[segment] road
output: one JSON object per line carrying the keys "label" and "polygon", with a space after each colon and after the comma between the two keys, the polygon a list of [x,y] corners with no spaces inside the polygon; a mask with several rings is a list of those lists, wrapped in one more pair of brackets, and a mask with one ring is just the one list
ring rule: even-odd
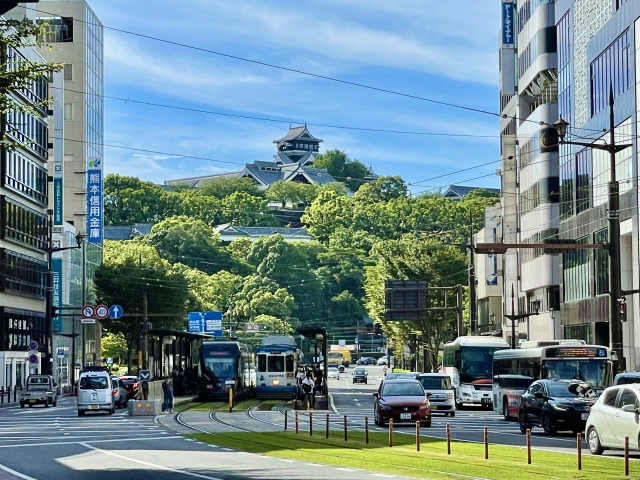
{"label": "road", "polygon": [[[301,462],[241,452],[202,443],[188,439],[151,417],[128,417],[125,411],[119,409],[115,415],[89,414],[84,417],[77,417],[74,398],[59,399],[57,407],[45,408],[40,406],[22,409],[18,407],[0,408],[0,480],[129,480],[175,480],[189,477],[210,480],[264,479],[269,478],[283,479],[328,480],[349,476],[358,479],[394,478],[400,480],[407,478],[364,471],[327,466],[311,462]],[[205,425],[208,420],[208,412],[201,412]],[[267,415],[282,417],[278,412],[263,412]],[[241,411],[235,418],[248,418]],[[176,425],[172,418],[162,418]]]}
{"label": "road", "polygon": [[[432,415],[432,428],[422,428],[423,435],[446,439],[445,429],[448,422],[451,427],[451,439],[456,440],[483,442],[484,426],[488,427],[490,443],[525,447],[525,436],[520,431],[518,421],[505,421],[502,416],[491,411],[468,405],[463,410],[458,410],[454,418],[438,414]],[[374,399],[372,395],[378,388],[383,377],[382,367],[367,366],[369,376],[367,385],[361,383],[353,384],[351,377],[351,367],[337,380],[330,380],[329,386],[335,409],[340,415],[347,415],[351,428],[364,428],[364,418],[369,417],[370,431],[388,431],[386,427],[373,426],[373,411]],[[533,428],[532,433],[532,447],[572,453],[576,452],[576,437],[570,432],[559,434],[553,437],[546,436],[540,428]],[[415,426],[394,425],[394,431],[413,435]],[[621,451],[609,450],[604,454],[616,457],[622,455]],[[633,458],[640,459],[640,452],[630,452]],[[583,440],[583,451],[588,454],[588,445]]]}

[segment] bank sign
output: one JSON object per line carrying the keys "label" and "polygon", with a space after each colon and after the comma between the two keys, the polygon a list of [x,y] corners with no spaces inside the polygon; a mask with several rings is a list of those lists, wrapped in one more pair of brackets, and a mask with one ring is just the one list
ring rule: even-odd
{"label": "bank sign", "polygon": [[[58,307],[62,306],[62,258],[52,258],[52,300],[53,306]],[[52,329],[54,333],[60,333],[62,330],[62,317],[57,316],[52,319]]]}
{"label": "bank sign", "polygon": [[89,243],[102,243],[103,239],[103,195],[102,160],[99,158],[90,158],[88,162],[87,175],[87,234]]}

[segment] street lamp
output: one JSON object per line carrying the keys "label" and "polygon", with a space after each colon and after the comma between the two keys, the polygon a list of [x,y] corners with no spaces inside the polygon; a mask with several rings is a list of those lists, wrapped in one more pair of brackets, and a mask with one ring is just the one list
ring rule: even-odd
{"label": "street lamp", "polygon": [[516,320],[527,319],[531,316],[538,315],[539,313],[541,301],[536,299],[533,303],[534,313],[514,314],[514,288],[512,283],[511,298],[511,315],[505,314],[504,317],[511,320],[511,328],[512,332],[511,339],[511,348],[515,349],[517,346],[515,331]]}
{"label": "street lamp", "polygon": [[[75,236],[77,246],[65,247],[53,247],[53,233],[52,210],[48,210],[48,223],[47,246],[44,250],[47,254],[47,274],[45,304],[45,322],[47,337],[47,358],[44,363],[44,369],[47,374],[53,375],[53,325],[52,321],[53,315],[53,298],[52,300],[53,286],[52,255],[55,253],[72,249],[78,249],[82,248],[83,239],[83,235],[79,233]],[[75,357],[74,360],[73,358],[75,368]]]}
{"label": "street lamp", "polygon": [[610,180],[608,184],[608,217],[609,225],[608,229],[609,243],[609,298],[610,316],[609,320],[610,346],[612,352],[618,357],[617,371],[624,371],[626,367],[626,361],[623,355],[623,339],[622,324],[624,317],[621,307],[623,295],[634,293],[638,293],[638,290],[623,292],[621,288],[620,243],[619,192],[619,183],[616,178],[616,153],[633,146],[630,144],[616,145],[615,141],[614,92],[611,84],[609,99],[610,138],[608,143],[600,144],[566,141],[564,140],[569,124],[560,117],[554,124],[559,140],[559,144],[583,146],[587,148],[608,151],[610,158]]}

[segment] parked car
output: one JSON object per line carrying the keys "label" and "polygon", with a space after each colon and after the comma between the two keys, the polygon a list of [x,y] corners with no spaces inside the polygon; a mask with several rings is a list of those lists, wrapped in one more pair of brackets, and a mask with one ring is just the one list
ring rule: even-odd
{"label": "parked car", "polygon": [[422,426],[431,427],[431,407],[427,391],[426,393],[418,380],[408,379],[385,380],[380,386],[378,392],[373,394],[376,399],[374,406],[374,417],[376,425],[383,426],[391,419],[395,422],[420,422]]}
{"label": "parked car", "polygon": [[136,395],[137,395],[139,386],[138,377],[134,376],[123,376],[119,377],[125,388],[127,393],[127,399],[135,399]]}
{"label": "parked car", "polygon": [[112,387],[114,399],[114,404],[116,408],[120,407],[125,408],[128,404],[127,392],[125,387],[122,381],[117,377],[112,377]]}
{"label": "parked car", "polygon": [[388,364],[388,356],[383,356],[378,359],[376,364],[379,366],[387,366]]}
{"label": "parked car", "polygon": [[57,394],[56,389],[57,385],[52,376],[48,375],[29,375],[26,384],[26,388],[20,392],[19,404],[22,409],[27,404],[30,408],[34,405],[41,404],[48,408],[50,405],[57,406]]}
{"label": "parked car", "polygon": [[104,371],[87,371],[80,374],[77,402],[77,408],[78,416],[84,416],[87,411],[105,411],[110,414],[115,413],[114,397],[111,382],[111,377],[109,373]]}
{"label": "parked car", "polygon": [[547,435],[553,435],[560,430],[569,430],[575,433],[583,432],[589,415],[590,407],[595,403],[597,392],[587,383],[575,380],[538,380],[532,384],[522,397],[519,412],[520,429],[522,433],[534,426],[541,426]]}
{"label": "parked car", "polygon": [[359,367],[355,367],[352,373],[353,384],[361,382],[367,385],[367,381],[368,373],[365,368]]}
{"label": "parked car", "polygon": [[432,412],[443,413],[446,415],[455,416],[456,409],[455,404],[455,395],[451,381],[451,377],[445,374],[437,373],[420,373],[416,378],[421,384],[426,392],[431,393],[429,397]]}
{"label": "parked car", "polygon": [[355,363],[358,365],[376,365],[376,359],[372,357],[362,357]]}
{"label": "parked car", "polygon": [[336,368],[341,373],[345,371],[345,367],[344,365],[333,362],[332,363],[328,363],[327,366],[329,368]]}
{"label": "parked car", "polygon": [[640,412],[640,384],[626,384],[605,389],[591,409],[586,425],[586,438],[591,454],[600,455],[606,449],[624,449],[625,437],[629,437],[629,448],[640,449],[640,425],[637,420]]}
{"label": "parked car", "polygon": [[388,372],[384,378],[384,381],[389,380],[391,380],[400,378],[400,376],[404,374],[401,373],[393,372]]}
{"label": "parked car", "polygon": [[623,372],[625,373],[620,373],[616,375],[613,385],[620,385],[640,383],[640,372]]}
{"label": "parked car", "polygon": [[330,379],[339,379],[339,371],[337,367],[329,367],[327,371],[327,378]]}

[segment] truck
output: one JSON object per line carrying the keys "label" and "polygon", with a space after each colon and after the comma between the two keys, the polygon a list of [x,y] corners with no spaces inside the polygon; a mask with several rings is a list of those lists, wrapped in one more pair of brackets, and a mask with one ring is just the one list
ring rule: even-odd
{"label": "truck", "polygon": [[22,409],[27,404],[30,408],[34,405],[39,404],[44,404],[45,407],[53,406],[57,406],[57,393],[56,389],[57,385],[52,376],[48,375],[42,375],[41,374],[28,376],[25,389],[21,391],[19,403]]}
{"label": "truck", "polygon": [[351,352],[347,349],[338,349],[333,346],[328,354],[328,358],[329,362],[333,363],[337,363],[347,367],[351,364]]}

